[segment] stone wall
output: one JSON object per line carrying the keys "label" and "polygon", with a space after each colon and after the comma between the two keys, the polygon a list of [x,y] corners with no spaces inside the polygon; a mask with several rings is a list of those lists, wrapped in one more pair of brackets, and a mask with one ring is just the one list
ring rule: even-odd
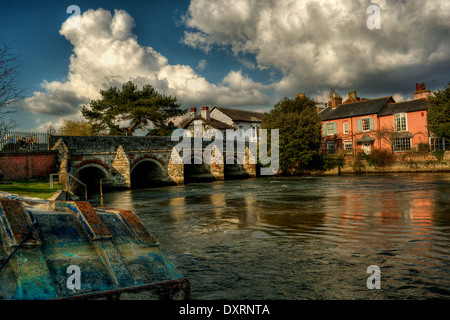
{"label": "stone wall", "polygon": [[346,158],[344,167],[339,170],[337,168],[325,172],[325,174],[332,175],[340,173],[343,174],[358,174],[395,173],[431,172],[450,172],[450,152],[446,151],[443,161],[439,162],[431,153],[412,153],[396,154],[394,163],[384,166],[380,166],[372,165],[365,160],[360,161],[361,166],[355,165],[356,157],[354,156],[349,156]]}

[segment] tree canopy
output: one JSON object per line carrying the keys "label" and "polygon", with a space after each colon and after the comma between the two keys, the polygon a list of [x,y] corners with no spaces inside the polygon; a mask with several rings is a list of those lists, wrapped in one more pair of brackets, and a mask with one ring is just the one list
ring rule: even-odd
{"label": "tree canopy", "polygon": [[267,129],[279,129],[279,152],[280,168],[283,173],[294,173],[311,167],[312,163],[318,154],[321,138],[321,119],[319,114],[316,109],[314,101],[307,97],[298,97],[291,99],[285,97],[277,103],[269,113],[266,113],[262,124],[262,128]]}
{"label": "tree canopy", "polygon": [[430,104],[428,108],[428,114],[427,112],[429,130],[436,136],[443,138],[450,142],[450,81],[446,86],[444,90],[437,90],[433,92],[433,96],[429,97]]}
{"label": "tree canopy", "polygon": [[109,135],[133,135],[137,129],[149,130],[148,126],[153,125],[153,129],[162,134],[167,132],[167,119],[184,114],[186,112],[181,109],[175,97],[167,96],[160,94],[150,85],[145,85],[140,91],[133,82],[130,81],[122,85],[122,91],[115,87],[105,90],[99,90],[102,97],[100,100],[91,101],[90,106],[83,106],[81,113],[88,121],[92,126],[94,132],[99,132],[103,130],[109,130]]}
{"label": "tree canopy", "polygon": [[86,121],[76,121],[63,119],[63,124],[59,130],[58,129],[58,134],[62,135],[73,136],[89,136],[94,134],[92,127],[92,125]]}

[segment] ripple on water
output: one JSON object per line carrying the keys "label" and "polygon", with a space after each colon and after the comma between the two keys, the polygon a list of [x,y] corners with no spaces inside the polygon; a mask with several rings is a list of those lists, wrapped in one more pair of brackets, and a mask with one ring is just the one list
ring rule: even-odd
{"label": "ripple on water", "polygon": [[[450,200],[448,196],[450,189],[450,175],[406,174],[406,175],[288,178],[267,178],[194,184],[156,189],[116,192],[104,195],[104,205],[134,210],[158,240],[162,248],[191,282],[193,299],[419,299],[450,298],[450,250]],[[380,266],[382,289],[375,292],[366,289],[367,269],[371,264]]]}

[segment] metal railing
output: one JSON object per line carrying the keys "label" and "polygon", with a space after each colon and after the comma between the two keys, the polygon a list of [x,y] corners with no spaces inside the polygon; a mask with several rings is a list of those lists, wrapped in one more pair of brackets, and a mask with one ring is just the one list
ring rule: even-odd
{"label": "metal railing", "polygon": [[53,189],[53,177],[62,175],[66,176],[66,192],[71,192],[70,183],[71,182],[70,179],[71,179],[80,185],[84,187],[84,191],[85,199],[86,201],[88,199],[87,192],[87,185],[82,182],[78,179],[72,175],[68,173],[52,173],[54,174],[50,174],[50,189]]}
{"label": "metal railing", "polygon": [[47,151],[49,148],[48,144],[49,140],[49,133],[29,132],[0,131],[0,152],[24,152],[43,151]]}

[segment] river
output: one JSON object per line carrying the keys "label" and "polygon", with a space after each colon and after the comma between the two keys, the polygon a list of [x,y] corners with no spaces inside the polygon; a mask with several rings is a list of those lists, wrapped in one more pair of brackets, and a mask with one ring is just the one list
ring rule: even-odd
{"label": "river", "polygon": [[[133,210],[158,240],[162,249],[191,283],[193,299],[255,299],[291,300],[308,299],[450,299],[450,174],[417,174],[303,177],[272,177],[199,183],[150,189],[116,191],[104,194],[103,206]],[[368,266],[379,266],[380,289],[368,289]],[[90,200],[93,205],[99,205],[98,196]]]}

